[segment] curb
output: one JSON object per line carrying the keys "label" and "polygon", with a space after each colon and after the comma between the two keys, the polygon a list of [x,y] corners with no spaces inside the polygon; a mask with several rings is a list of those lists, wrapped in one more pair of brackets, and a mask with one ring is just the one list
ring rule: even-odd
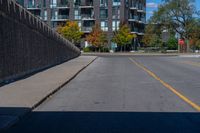
{"label": "curb", "polygon": [[96,57],[91,61],[87,64],[87,65],[82,68],[77,72],[68,80],[56,88],[50,93],[48,94],[42,99],[32,107],[29,109],[27,109],[27,111],[25,113],[15,117],[17,118],[15,119],[9,123],[4,127],[1,129],[0,128],[0,132],[3,131],[5,131],[16,124],[31,113],[33,109],[34,110],[36,108],[49,98],[57,92],[63,88],[61,87],[63,87],[71,81],[82,71],[95,61],[98,57]]}
{"label": "curb", "polygon": [[161,54],[157,53],[148,53],[150,54],[146,53],[145,54],[139,53],[81,53],[82,56],[177,56],[181,55],[176,53],[170,54],[165,54],[159,53]]}

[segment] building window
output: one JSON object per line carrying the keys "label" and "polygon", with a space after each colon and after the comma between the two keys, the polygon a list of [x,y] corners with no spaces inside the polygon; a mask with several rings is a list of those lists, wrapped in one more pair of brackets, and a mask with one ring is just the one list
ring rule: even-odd
{"label": "building window", "polygon": [[46,0],[43,0],[43,7],[46,7]]}
{"label": "building window", "polygon": [[117,7],[113,7],[112,12],[112,18],[115,19],[119,19],[120,17],[120,9]]}
{"label": "building window", "polygon": [[77,20],[81,19],[80,10],[79,9],[75,9],[74,11],[75,17],[74,15],[75,19],[76,20]]}
{"label": "building window", "polygon": [[120,21],[116,20],[113,20],[112,23],[112,30],[114,31],[119,30],[119,27]]}
{"label": "building window", "polygon": [[106,19],[108,16],[108,10],[106,9],[100,9],[100,19]]}
{"label": "building window", "polygon": [[51,12],[51,16],[53,17],[50,17],[54,20],[57,20],[58,18],[58,11],[56,10],[52,10]]}
{"label": "building window", "polygon": [[81,4],[81,0],[74,0],[74,6],[80,6]]}
{"label": "building window", "polygon": [[100,0],[100,6],[107,7],[108,3],[108,0]]}
{"label": "building window", "polygon": [[47,20],[47,10],[44,10],[44,20]]}
{"label": "building window", "polygon": [[35,6],[35,1],[33,0],[28,0],[28,6],[26,7],[31,8]]}
{"label": "building window", "polygon": [[113,0],[113,6],[120,6],[120,0]]}
{"label": "building window", "polygon": [[108,31],[108,22],[106,21],[101,21],[101,29],[104,31]]}
{"label": "building window", "polygon": [[68,0],[60,0],[60,5],[63,6],[68,5]]}
{"label": "building window", "polygon": [[51,2],[50,6],[52,7],[56,7],[57,5],[57,0],[51,0]]}
{"label": "building window", "polygon": [[23,6],[24,6],[24,0],[17,0],[17,2]]}

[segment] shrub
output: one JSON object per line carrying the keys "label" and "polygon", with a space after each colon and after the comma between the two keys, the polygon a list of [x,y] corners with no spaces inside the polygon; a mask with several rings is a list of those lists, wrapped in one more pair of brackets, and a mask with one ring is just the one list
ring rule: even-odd
{"label": "shrub", "polygon": [[91,51],[90,47],[85,47],[84,49],[83,47],[83,52],[91,52]]}

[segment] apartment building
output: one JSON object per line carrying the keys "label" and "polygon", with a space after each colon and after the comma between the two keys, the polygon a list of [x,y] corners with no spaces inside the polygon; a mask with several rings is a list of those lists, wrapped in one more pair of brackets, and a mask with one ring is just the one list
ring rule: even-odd
{"label": "apartment building", "polygon": [[131,29],[131,33],[137,34],[138,38],[133,40],[133,45],[135,46],[139,44],[141,38],[144,34],[144,30],[146,18],[146,0],[16,0],[31,12],[37,16],[47,23],[53,28],[55,28],[59,25],[64,23],[68,20],[78,21],[77,22],[81,29],[86,35],[90,33],[95,23],[99,23],[100,27],[104,31],[108,33],[109,46],[116,46],[110,41],[113,35],[113,31],[118,30],[120,22],[124,22],[128,24]]}

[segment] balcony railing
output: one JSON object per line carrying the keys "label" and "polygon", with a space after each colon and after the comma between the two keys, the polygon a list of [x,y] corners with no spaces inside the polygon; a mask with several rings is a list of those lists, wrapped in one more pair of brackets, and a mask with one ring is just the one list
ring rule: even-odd
{"label": "balcony railing", "polygon": [[108,17],[107,13],[106,15],[100,15],[100,19],[107,19]]}
{"label": "balcony railing", "polygon": [[102,3],[104,4],[100,4],[100,7],[108,7],[108,4],[106,3]]}
{"label": "balcony railing", "polygon": [[113,2],[112,5],[115,6],[120,6],[121,2]]}
{"label": "balcony railing", "polygon": [[58,15],[56,16],[52,16],[51,20],[54,21],[64,21],[70,18],[69,17],[68,15]]}
{"label": "balcony railing", "polygon": [[89,0],[86,0],[84,3],[83,1],[78,4],[78,6],[80,6],[82,8],[89,8],[94,6],[93,1]]}
{"label": "balcony railing", "polygon": [[69,8],[69,6],[70,6],[68,2],[66,3],[62,3],[50,4],[50,7],[53,8]]}
{"label": "balcony railing", "polygon": [[92,26],[90,27],[83,27],[80,29],[84,32],[91,32],[92,30]]}
{"label": "balcony railing", "polygon": [[74,16],[75,21],[76,20],[80,20],[81,18],[81,16],[79,14],[78,16]]}
{"label": "balcony railing", "polygon": [[40,9],[41,7],[41,5],[39,4],[33,4],[35,5],[31,4],[28,4],[27,7],[29,9]]}
{"label": "balcony railing", "polygon": [[92,15],[86,14],[82,14],[81,17],[83,20],[94,20],[94,16]]}
{"label": "balcony railing", "polygon": [[130,3],[130,8],[134,9],[138,9],[138,7],[140,4],[141,3],[135,1]]}
{"label": "balcony railing", "polygon": [[139,29],[138,31],[138,28],[132,28],[131,31],[133,33],[138,33]]}
{"label": "balcony railing", "polygon": [[138,16],[134,15],[132,16],[130,16],[129,21],[138,21]]}
{"label": "balcony railing", "polygon": [[141,29],[137,31],[139,32],[136,34],[140,35],[144,35],[144,31],[145,30]]}
{"label": "balcony railing", "polygon": [[144,18],[139,18],[139,20],[138,18],[139,22],[145,23],[146,21],[146,19]]}
{"label": "balcony railing", "polygon": [[138,7],[138,12],[145,12],[146,8],[144,7]]}
{"label": "balcony railing", "polygon": [[144,10],[146,9],[144,5],[139,3],[133,3],[130,5],[130,9],[142,11],[146,11]]}

